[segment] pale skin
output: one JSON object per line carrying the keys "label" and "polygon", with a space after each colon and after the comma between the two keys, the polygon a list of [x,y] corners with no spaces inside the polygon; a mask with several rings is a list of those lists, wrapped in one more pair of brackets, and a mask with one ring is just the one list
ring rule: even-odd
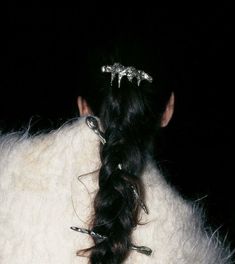
{"label": "pale skin", "polygon": [[[175,98],[173,91],[172,93],[169,100],[167,104],[164,112],[162,116],[161,123],[161,127],[166,127],[170,121],[172,117],[174,112]],[[93,113],[90,107],[87,102],[83,97],[79,96],[77,98],[77,105],[79,110],[80,116],[83,116],[92,115]]]}

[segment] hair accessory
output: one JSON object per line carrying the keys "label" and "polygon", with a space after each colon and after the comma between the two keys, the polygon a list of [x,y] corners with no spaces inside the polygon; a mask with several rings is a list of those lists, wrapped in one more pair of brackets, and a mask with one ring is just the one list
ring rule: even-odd
{"label": "hair accessory", "polygon": [[103,145],[104,144],[106,143],[105,137],[104,139],[104,134],[99,128],[98,121],[93,116],[90,116],[86,117],[86,122],[87,126],[95,132],[99,137]]}
{"label": "hair accessory", "polygon": [[123,76],[127,76],[128,80],[131,82],[134,77],[137,78],[137,83],[139,87],[141,81],[143,80],[147,80],[148,82],[152,82],[153,80],[153,78],[148,74],[143,71],[135,69],[134,67],[126,67],[122,65],[119,63],[115,63],[111,66],[107,65],[108,66],[102,66],[101,70],[103,71],[101,72],[106,72],[111,73],[111,85],[117,73],[118,77],[118,88],[120,88],[120,86],[121,80]]}
{"label": "hair accessory", "polygon": [[121,170],[122,170],[122,164],[119,163],[118,165],[118,169]]}
{"label": "hair accessory", "polygon": [[93,237],[95,238],[104,240],[108,238],[107,237],[94,232],[94,231],[83,228],[76,227],[72,226],[73,227],[69,227],[74,231],[75,231],[83,233],[88,234]]}
{"label": "hair accessory", "polygon": [[[74,231],[82,233],[87,234],[93,237],[101,240],[105,240],[109,238],[106,236],[104,236],[94,232],[94,231],[88,229],[71,226],[73,227],[69,227]],[[144,246],[136,246],[132,244],[131,244],[130,248],[131,250],[135,250],[140,253],[150,256],[152,252],[153,251],[149,248]]]}
{"label": "hair accessory", "polygon": [[143,246],[138,246],[132,245],[131,248],[132,250],[136,250],[138,252],[146,255],[149,256],[152,254],[152,250],[150,248]]}
{"label": "hair accessory", "polygon": [[136,189],[133,185],[130,185],[130,186],[132,190],[134,195],[139,203],[139,204],[142,208],[146,214],[149,214],[148,210],[146,206],[142,200],[139,196],[139,195]]}
{"label": "hair accessory", "polygon": [[[146,206],[142,200],[139,196],[139,195],[136,189],[133,185],[130,185],[131,190],[132,188],[133,193],[139,204],[142,208],[146,214],[149,214],[148,210]],[[120,162],[118,165],[118,169],[121,170],[122,170],[122,165]]]}

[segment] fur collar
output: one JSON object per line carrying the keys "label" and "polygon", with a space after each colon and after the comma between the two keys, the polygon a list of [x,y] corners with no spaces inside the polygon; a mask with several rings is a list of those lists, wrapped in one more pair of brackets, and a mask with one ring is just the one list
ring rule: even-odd
{"label": "fur collar", "polygon": [[[0,263],[7,264],[41,264],[62,263],[60,264],[88,263],[87,258],[77,257],[76,250],[92,246],[92,241],[88,235],[71,231],[70,226],[77,226],[87,228],[93,213],[92,202],[98,188],[97,177],[100,166],[99,151],[99,138],[87,126],[83,117],[48,134],[31,137],[26,133],[20,136],[16,133],[1,136],[0,144]],[[141,221],[146,224],[137,227],[133,232],[133,243],[139,246],[148,246],[153,250],[153,254],[149,257],[131,250],[129,257],[125,263],[157,264],[213,264],[217,263],[222,264],[232,263],[230,259],[230,252],[218,239],[217,233],[207,233],[202,220],[202,215],[197,205],[184,201],[178,193],[170,186],[166,182],[153,162],[149,162],[142,176],[146,190],[146,201],[150,214],[141,213]]]}

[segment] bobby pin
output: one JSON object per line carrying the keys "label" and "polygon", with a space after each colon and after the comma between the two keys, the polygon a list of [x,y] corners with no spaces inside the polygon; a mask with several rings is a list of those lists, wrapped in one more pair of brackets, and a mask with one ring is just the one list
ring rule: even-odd
{"label": "bobby pin", "polygon": [[148,210],[146,206],[142,200],[139,196],[139,195],[136,189],[133,185],[130,185],[130,186],[132,190],[134,195],[142,208],[146,214],[149,214]]}
{"label": "bobby pin", "polygon": [[105,140],[103,132],[99,129],[98,121],[93,116],[90,116],[86,117],[86,123],[90,129],[92,129],[99,137],[103,145],[104,144],[106,143],[106,140]]}
{"label": "bobby pin", "polygon": [[107,237],[94,232],[94,231],[88,229],[76,227],[72,226],[73,227],[69,227],[74,231],[75,231],[83,233],[88,234],[93,237],[95,238],[104,240],[108,238]]}
{"label": "bobby pin", "polygon": [[152,254],[152,250],[150,248],[143,246],[136,246],[132,244],[131,247],[132,250],[136,250],[138,252],[146,255],[149,256]]}
{"label": "bobby pin", "polygon": [[[88,229],[76,227],[72,226],[73,227],[69,227],[73,230],[77,232],[80,232],[85,234],[89,234],[89,235],[98,239],[100,239],[104,240],[108,238],[107,236],[104,236],[94,232],[94,231]],[[146,255],[149,256],[151,255],[152,251],[150,248],[143,246],[136,246],[132,244],[131,245],[130,249],[132,250],[136,250],[138,252]]]}
{"label": "bobby pin", "polygon": [[122,170],[122,164],[119,163],[118,165],[118,169],[121,170]]}
{"label": "bobby pin", "polygon": [[[135,197],[138,201],[140,205],[146,214],[150,214],[148,212],[148,210],[146,206],[142,200],[139,196],[139,195],[136,189],[133,185],[130,185],[131,188],[133,192]],[[122,170],[122,164],[119,163],[118,165],[118,169],[121,170]]]}

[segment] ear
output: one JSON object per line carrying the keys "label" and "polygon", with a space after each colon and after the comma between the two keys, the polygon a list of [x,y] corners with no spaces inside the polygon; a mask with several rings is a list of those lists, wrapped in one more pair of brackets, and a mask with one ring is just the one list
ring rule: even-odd
{"label": "ear", "polygon": [[77,105],[79,110],[80,116],[85,116],[93,114],[87,102],[82,96],[78,96],[77,99]]}
{"label": "ear", "polygon": [[175,98],[173,91],[172,93],[169,100],[167,104],[164,112],[162,116],[161,123],[161,127],[166,127],[170,121],[172,117],[174,112]]}

